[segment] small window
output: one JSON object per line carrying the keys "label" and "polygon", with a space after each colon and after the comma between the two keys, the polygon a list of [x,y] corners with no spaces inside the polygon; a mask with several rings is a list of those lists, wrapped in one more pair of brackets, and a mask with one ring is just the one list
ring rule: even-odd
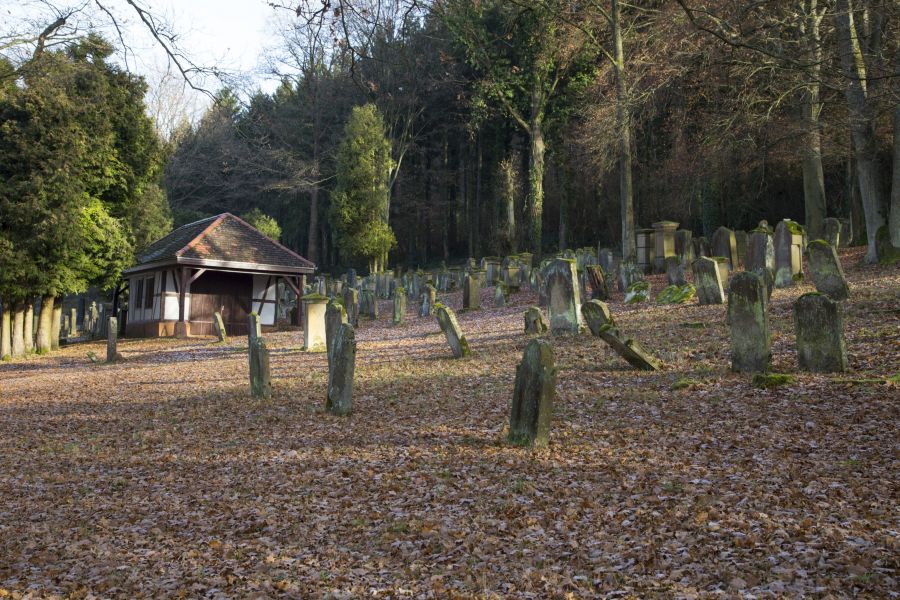
{"label": "small window", "polygon": [[150,278],[145,279],[144,288],[144,308],[151,309],[153,305],[154,279],[153,277],[148,277]]}

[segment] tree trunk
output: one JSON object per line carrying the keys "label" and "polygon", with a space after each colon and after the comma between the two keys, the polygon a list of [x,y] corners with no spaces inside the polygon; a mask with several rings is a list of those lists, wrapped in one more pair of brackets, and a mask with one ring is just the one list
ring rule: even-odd
{"label": "tree trunk", "polygon": [[25,349],[26,353],[33,353],[35,349],[34,336],[34,304],[30,300],[27,304],[25,312],[24,337]]}
{"label": "tree trunk", "polygon": [[542,126],[542,113],[543,107],[540,95],[539,85],[536,81],[532,94],[531,118],[529,124],[530,147],[529,180],[530,231],[531,243],[534,264],[540,263],[542,250],[542,222],[544,193],[543,189],[545,145]]}
{"label": "tree trunk", "polygon": [[318,263],[319,251],[319,238],[318,233],[319,229],[318,208],[318,200],[319,190],[318,185],[314,185],[310,192],[310,210],[308,232],[307,255],[307,259],[314,263]]}
{"label": "tree trunk", "polygon": [[477,135],[476,150],[476,170],[475,193],[475,201],[473,225],[475,241],[474,242],[474,256],[481,256],[481,244],[480,217],[482,202],[482,170],[483,166],[482,137],[480,131]]}
{"label": "tree trunk", "polygon": [[568,214],[568,192],[565,183],[561,191],[559,211],[559,240],[558,244],[560,252],[564,252],[567,248],[567,236]]}
{"label": "tree trunk", "polygon": [[53,326],[53,314],[55,298],[50,295],[43,295],[41,302],[41,311],[38,318],[37,343],[37,354],[47,354],[52,348],[51,342]]}
{"label": "tree trunk", "polygon": [[827,212],[822,162],[820,118],[821,109],[819,80],[820,74],[821,51],[819,29],[819,18],[817,10],[817,0],[810,0],[804,5],[807,13],[804,25],[808,60],[811,65],[806,89],[804,90],[802,106],[802,117],[805,141],[802,168],[804,191],[805,223],[810,239],[821,239],[824,234],[824,222]]}
{"label": "tree trunk", "polygon": [[63,298],[57,298],[53,305],[51,327],[50,346],[52,350],[58,350],[60,345],[60,333],[63,305]]}
{"label": "tree trunk", "polygon": [[13,307],[13,314],[12,318],[13,322],[12,330],[11,353],[12,357],[17,358],[23,357],[25,353],[24,331],[25,327],[25,304],[20,302]]}
{"label": "tree trunk", "polygon": [[893,160],[892,187],[889,220],[889,227],[892,245],[896,248],[900,248],[900,104],[894,107],[893,116]]}
{"label": "tree trunk", "polygon": [[11,357],[11,324],[11,308],[7,302],[2,303],[2,316],[0,316],[0,359],[7,360]]}
{"label": "tree trunk", "polygon": [[616,99],[616,123],[619,140],[618,156],[622,228],[622,250],[623,260],[632,261],[636,256],[632,170],[632,150],[630,117],[627,102],[627,92],[625,82],[625,66],[621,24],[621,12],[619,0],[612,0],[612,23],[615,51]]}
{"label": "tree trunk", "polygon": [[876,243],[876,233],[884,223],[881,208],[880,174],[877,159],[877,145],[874,126],[874,111],[867,96],[866,81],[866,71],[849,0],[837,0],[835,18],[838,36],[839,52],[847,83],[845,90],[859,182],[859,189],[866,221],[866,233],[868,245],[865,261],[871,263],[877,261]]}

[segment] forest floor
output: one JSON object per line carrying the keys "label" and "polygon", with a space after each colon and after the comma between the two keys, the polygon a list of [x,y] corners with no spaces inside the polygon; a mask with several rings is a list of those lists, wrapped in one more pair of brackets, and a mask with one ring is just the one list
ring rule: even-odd
{"label": "forest floor", "polygon": [[[94,597],[493,598],[850,596],[895,597],[900,586],[900,387],[882,380],[900,371],[900,267],[860,266],[861,248],[841,252],[852,291],[844,314],[851,373],[818,375],[797,372],[790,303],[811,285],[775,291],[771,308],[774,371],[795,375],[796,382],[770,391],[754,388],[748,376],[729,372],[729,339],[724,306],[623,306],[620,293],[609,304],[621,328],[666,363],[658,374],[635,371],[591,335],[552,339],[559,369],[557,399],[549,449],[535,452],[505,442],[515,368],[530,337],[523,334],[523,309],[537,302],[533,293],[519,293],[505,309],[490,309],[492,288],[484,291],[482,310],[458,315],[473,357],[454,361],[434,318],[418,319],[410,305],[407,323],[392,327],[388,301],[381,302],[381,320],[359,326],[353,415],[341,418],[325,414],[326,356],[300,352],[301,332],[271,334],[274,397],[262,402],[249,397],[246,338],[219,344],[208,338],[120,341],[123,363],[92,365],[85,353],[106,354],[103,343],[76,344],[46,357],[0,365],[0,597]],[[459,292],[442,300],[458,310]]]}

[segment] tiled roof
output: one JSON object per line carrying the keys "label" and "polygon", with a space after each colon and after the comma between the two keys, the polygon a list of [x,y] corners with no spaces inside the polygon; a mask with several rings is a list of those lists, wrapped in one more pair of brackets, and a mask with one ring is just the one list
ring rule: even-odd
{"label": "tiled roof", "polygon": [[315,265],[277,242],[269,238],[241,219],[229,213],[225,213],[182,226],[154,243],[136,258],[136,268],[143,264],[163,262],[177,262],[182,259],[254,264],[271,268],[314,269]]}

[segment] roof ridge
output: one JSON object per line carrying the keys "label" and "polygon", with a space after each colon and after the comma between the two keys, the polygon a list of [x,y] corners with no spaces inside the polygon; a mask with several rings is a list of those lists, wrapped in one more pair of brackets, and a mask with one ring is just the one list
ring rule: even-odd
{"label": "roof ridge", "polygon": [[253,226],[237,216],[229,213],[224,214],[231,217],[244,226],[262,237],[268,242],[275,245],[288,253],[292,256],[314,267],[314,263],[296,253],[296,252],[285,246],[276,240],[267,236]]}
{"label": "roof ridge", "polygon": [[[214,217],[212,223],[205,228],[200,234],[196,236],[183,247],[175,253],[175,257],[179,257],[188,250],[192,248],[210,233],[214,230],[229,216],[234,216],[227,212]],[[194,223],[195,225],[203,220],[201,220]]]}

